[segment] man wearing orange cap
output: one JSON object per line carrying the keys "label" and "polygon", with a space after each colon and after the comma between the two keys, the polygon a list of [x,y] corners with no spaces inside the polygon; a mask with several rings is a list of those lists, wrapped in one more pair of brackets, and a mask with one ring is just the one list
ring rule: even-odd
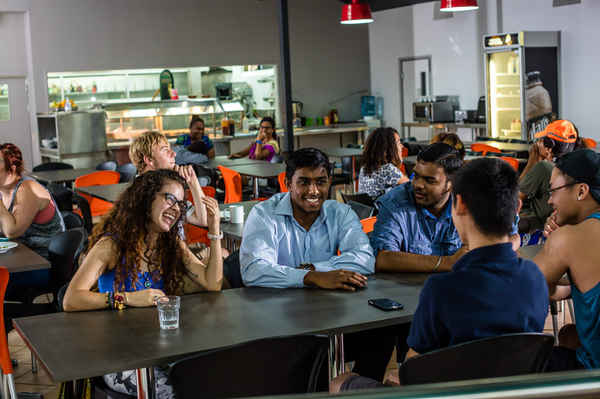
{"label": "man wearing orange cap", "polygon": [[530,149],[528,162],[520,177],[520,199],[525,203],[520,215],[519,232],[526,233],[542,229],[546,220],[552,213],[552,209],[548,202],[548,192],[551,174],[554,166],[553,162],[560,157],[574,150],[578,137],[578,133],[573,123],[567,120],[556,120],[548,125],[544,130],[535,134],[536,140]]}

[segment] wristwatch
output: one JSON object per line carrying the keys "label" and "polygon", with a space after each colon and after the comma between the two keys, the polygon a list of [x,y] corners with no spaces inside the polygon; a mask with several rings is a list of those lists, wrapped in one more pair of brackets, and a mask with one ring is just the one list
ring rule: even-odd
{"label": "wristwatch", "polygon": [[207,237],[211,240],[218,240],[223,239],[223,233],[222,231],[218,234],[212,234],[209,232],[207,233]]}

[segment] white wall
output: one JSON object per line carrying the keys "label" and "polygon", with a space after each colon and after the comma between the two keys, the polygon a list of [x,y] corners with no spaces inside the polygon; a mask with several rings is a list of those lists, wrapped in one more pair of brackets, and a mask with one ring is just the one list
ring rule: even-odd
{"label": "white wall", "polygon": [[398,58],[415,56],[413,36],[413,14],[411,8],[404,7],[374,13],[375,22],[369,25],[369,49],[371,76],[371,91],[373,95],[384,97],[384,120],[385,124],[400,130],[401,121],[400,116],[400,86]]}
{"label": "white wall", "polygon": [[[433,20],[433,8],[435,3],[425,3],[374,13],[375,22],[369,26],[369,33],[372,92],[384,95],[386,124],[396,127],[400,125],[399,105],[398,58],[428,55],[432,55],[433,94],[459,94],[462,109],[476,109],[478,96],[484,95],[481,40],[484,34],[510,31],[533,30],[562,30],[562,83],[560,93],[560,116],[574,121],[584,136],[600,139],[600,129],[595,129],[596,92],[600,90],[600,75],[597,71],[600,60],[599,46],[592,40],[600,36],[600,0],[583,0],[581,4],[554,8],[551,0],[479,0],[480,10],[473,12],[456,13],[449,19]],[[425,133],[416,131],[420,138]],[[498,26],[498,18],[503,26]]]}
{"label": "white wall", "polygon": [[[208,65],[279,64],[278,0],[179,0],[170,3],[160,0],[0,0],[0,11],[30,11],[31,33],[36,108],[38,112],[48,111],[46,72],[77,71],[134,68],[188,67]],[[348,27],[339,24],[341,3],[334,1],[312,0],[289,0],[289,8],[293,97],[305,102],[305,113],[309,116],[326,113],[331,107],[330,101],[356,91],[369,88],[368,32],[365,26]],[[360,118],[359,97],[338,104],[342,121]]]}
{"label": "white wall", "polygon": [[572,120],[578,128],[582,136],[600,139],[600,130],[598,126],[597,110],[600,103],[597,95],[600,90],[600,76],[598,72],[600,63],[600,45],[596,42],[600,36],[600,0],[583,0],[581,4],[552,8],[552,1],[542,0],[503,0],[504,31],[533,30],[561,30],[561,69],[562,83],[559,90],[560,104],[560,117]]}

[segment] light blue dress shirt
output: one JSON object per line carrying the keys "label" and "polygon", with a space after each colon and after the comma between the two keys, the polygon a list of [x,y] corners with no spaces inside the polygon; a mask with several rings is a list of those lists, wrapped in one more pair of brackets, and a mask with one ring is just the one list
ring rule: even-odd
{"label": "light blue dress shirt", "polygon": [[[349,206],[330,200],[325,201],[318,217],[307,232],[293,217],[290,193],[280,193],[253,207],[244,225],[243,238],[240,250],[241,275],[245,285],[280,288],[293,287],[304,287],[304,277],[309,271],[296,268],[303,263],[312,263],[317,271],[321,272],[344,269],[367,275],[374,273],[375,260],[371,246],[357,216]],[[341,255],[337,255],[339,249]]]}

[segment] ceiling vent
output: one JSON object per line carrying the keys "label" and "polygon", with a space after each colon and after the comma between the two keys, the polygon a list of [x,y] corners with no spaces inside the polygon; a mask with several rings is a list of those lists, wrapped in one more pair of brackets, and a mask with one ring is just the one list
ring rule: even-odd
{"label": "ceiling vent", "polygon": [[570,5],[579,4],[581,3],[581,0],[553,0],[553,7],[557,7]]}

